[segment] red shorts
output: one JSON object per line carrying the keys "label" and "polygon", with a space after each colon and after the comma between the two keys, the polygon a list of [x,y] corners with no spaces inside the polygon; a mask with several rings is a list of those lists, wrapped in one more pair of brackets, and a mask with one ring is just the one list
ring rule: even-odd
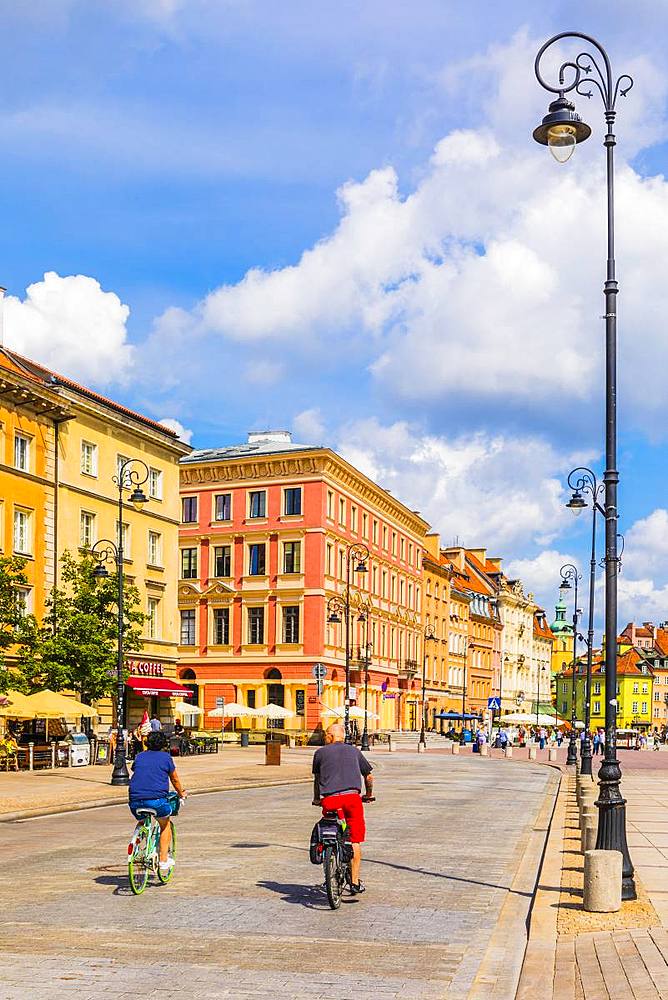
{"label": "red shorts", "polygon": [[366,832],[364,809],[361,794],[353,793],[338,794],[326,796],[321,800],[323,811],[337,811],[340,817],[345,819],[348,825],[350,836],[352,843],[364,843]]}

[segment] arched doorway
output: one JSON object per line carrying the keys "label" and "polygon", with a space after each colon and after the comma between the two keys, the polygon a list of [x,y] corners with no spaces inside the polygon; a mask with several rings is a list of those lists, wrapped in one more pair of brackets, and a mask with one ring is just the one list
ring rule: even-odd
{"label": "arched doorway", "polygon": [[[267,703],[283,707],[285,698],[281,672],[275,667],[265,671],[265,679],[268,681],[267,686]],[[284,723],[283,719],[267,719],[267,729],[284,729]]]}
{"label": "arched doorway", "polygon": [[191,697],[182,699],[196,706],[199,704],[199,685],[191,682],[196,681],[196,673],[190,668],[181,670],[179,679],[187,689],[191,692]]}

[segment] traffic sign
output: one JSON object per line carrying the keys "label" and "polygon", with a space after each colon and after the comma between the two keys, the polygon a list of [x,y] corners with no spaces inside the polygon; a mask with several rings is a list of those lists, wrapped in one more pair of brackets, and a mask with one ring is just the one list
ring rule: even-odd
{"label": "traffic sign", "polygon": [[324,679],[327,675],[327,668],[325,664],[319,663],[314,663],[312,670],[312,674],[315,679]]}
{"label": "traffic sign", "polygon": [[499,711],[501,706],[499,697],[488,697],[488,708],[494,711]]}

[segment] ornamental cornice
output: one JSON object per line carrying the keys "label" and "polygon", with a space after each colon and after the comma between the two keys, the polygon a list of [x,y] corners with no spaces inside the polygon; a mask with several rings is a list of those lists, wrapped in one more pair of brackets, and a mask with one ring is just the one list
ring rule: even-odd
{"label": "ornamental cornice", "polygon": [[367,502],[370,506],[392,518],[396,523],[401,525],[417,539],[422,540],[430,529],[430,525],[418,514],[412,512],[386,490],[374,483],[335,453],[328,451],[324,472],[329,479]]}
{"label": "ornamental cornice", "polygon": [[278,478],[313,476],[323,473],[326,463],[325,455],[279,455],[260,458],[238,459],[234,461],[222,460],[209,464],[181,466],[180,471],[180,486],[195,486],[246,480],[267,480]]}

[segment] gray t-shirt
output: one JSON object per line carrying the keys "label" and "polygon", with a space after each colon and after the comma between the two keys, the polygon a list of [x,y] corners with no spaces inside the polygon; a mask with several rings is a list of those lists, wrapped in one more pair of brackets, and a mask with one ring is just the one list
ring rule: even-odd
{"label": "gray t-shirt", "polygon": [[314,754],[312,771],[316,777],[321,797],[351,790],[362,790],[362,777],[371,773],[372,767],[370,763],[356,747],[342,742],[338,742],[321,747]]}

